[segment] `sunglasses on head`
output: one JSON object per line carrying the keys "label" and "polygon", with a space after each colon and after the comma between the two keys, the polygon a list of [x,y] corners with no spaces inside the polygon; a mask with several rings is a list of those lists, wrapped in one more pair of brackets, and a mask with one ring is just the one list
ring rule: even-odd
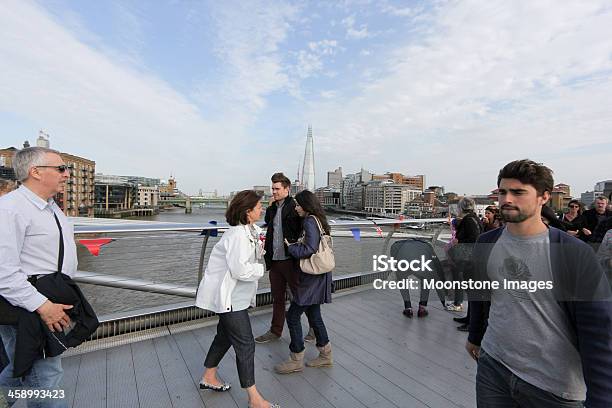
{"label": "sunglasses on head", "polygon": [[56,169],[59,173],[63,173],[69,170],[69,167],[66,165],[61,165],[59,166],[37,166],[35,167],[42,168],[52,168]]}

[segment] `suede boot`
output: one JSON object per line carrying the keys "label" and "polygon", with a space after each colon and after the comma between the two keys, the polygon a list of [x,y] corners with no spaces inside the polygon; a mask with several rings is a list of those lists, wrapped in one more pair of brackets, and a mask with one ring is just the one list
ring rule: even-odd
{"label": "suede boot", "polygon": [[298,353],[290,352],[290,358],[286,361],[279,364],[274,367],[276,373],[281,374],[287,374],[295,372],[299,372],[303,371],[304,363],[304,351]]}
{"label": "suede boot", "polygon": [[305,366],[312,367],[331,367],[333,364],[332,352],[331,348],[331,344],[328,342],[325,346],[321,347],[317,347],[319,351],[319,356],[307,362]]}

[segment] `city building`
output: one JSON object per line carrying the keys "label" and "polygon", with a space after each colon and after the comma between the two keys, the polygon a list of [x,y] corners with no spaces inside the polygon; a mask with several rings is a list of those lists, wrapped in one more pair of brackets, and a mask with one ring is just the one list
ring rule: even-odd
{"label": "city building", "polygon": [[432,203],[428,202],[421,196],[418,196],[405,204],[404,212],[408,217],[417,218],[424,218],[428,217],[432,215],[434,211],[434,207]]}
{"label": "city building", "polygon": [[153,178],[138,176],[125,176],[126,180],[131,183],[135,184],[149,187],[160,186],[161,182],[159,178]]}
{"label": "city building", "polygon": [[314,149],[314,145],[312,133],[312,127],[310,124],[308,127],[307,138],[304,156],[301,179],[301,185],[302,189],[310,190],[314,192],[316,188],[315,179]]}
{"label": "city building", "polygon": [[160,196],[160,201],[171,199],[177,197],[179,193],[176,180],[171,176],[167,182],[162,181],[159,186]]}
{"label": "city building", "polygon": [[158,185],[152,186],[142,185],[138,185],[138,206],[141,207],[154,208],[158,207],[160,194]]}
{"label": "city building", "polygon": [[340,189],[341,187],[343,177],[342,176],[342,167],[338,167],[336,170],[327,172],[327,187],[335,188],[336,189]]}
{"label": "city building", "polygon": [[12,148],[9,148],[0,150],[0,178],[10,180],[16,180],[15,173],[12,167],[12,159],[14,152],[18,149]]}
{"label": "city building", "polygon": [[396,183],[391,180],[373,180],[365,184],[365,193],[364,208],[366,212],[385,214],[402,214],[405,209],[406,203],[413,200],[422,194],[422,191],[416,189],[410,185]]}
{"label": "city building", "polygon": [[345,175],[342,180],[340,187],[341,196],[340,197],[341,207],[346,209],[363,210],[364,206],[364,184],[372,180],[374,174],[362,168],[358,173]]}
{"label": "city building", "polygon": [[594,202],[596,197],[603,195],[604,195],[604,192],[595,190],[596,191],[588,191],[581,194],[581,198],[580,201],[584,204],[585,208],[591,208],[591,207]]}
{"label": "city building", "polygon": [[604,196],[608,197],[612,202],[612,180],[605,180],[607,181],[602,181],[595,184],[594,189],[594,191],[601,191]]}
{"label": "city building", "polygon": [[366,187],[366,183],[359,182],[356,186],[353,187],[352,195],[351,200],[348,204],[348,208],[360,211],[364,211],[365,207]]}
{"label": "city building", "polygon": [[436,197],[441,197],[445,195],[445,190],[444,186],[430,186],[426,189],[434,192]]}
{"label": "city building", "polygon": [[561,183],[554,186],[551,196],[550,201],[548,205],[555,211],[559,212],[566,208],[572,198],[570,192],[570,186],[566,184]]}
{"label": "city building", "polygon": [[339,189],[330,187],[322,187],[315,190],[315,194],[323,207],[334,208],[340,208],[340,199],[341,193]]}
{"label": "city building", "polygon": [[117,211],[132,209],[135,205],[139,203],[138,196],[138,186],[127,181],[127,176],[117,176],[113,175],[95,174],[95,201],[94,203],[96,215],[104,216]]}
{"label": "city building", "polygon": [[95,165],[94,161],[67,153],[59,153],[64,161],[70,168],[70,177],[66,183],[63,192],[56,195],[55,200],[67,216],[94,217],[94,203]]}
{"label": "city building", "polygon": [[425,184],[425,175],[410,176],[406,176],[401,173],[394,172],[392,173],[388,172],[382,175],[374,175],[372,180],[380,180],[378,181],[387,180],[391,180],[397,184],[403,184],[411,186],[412,188],[423,192]]}

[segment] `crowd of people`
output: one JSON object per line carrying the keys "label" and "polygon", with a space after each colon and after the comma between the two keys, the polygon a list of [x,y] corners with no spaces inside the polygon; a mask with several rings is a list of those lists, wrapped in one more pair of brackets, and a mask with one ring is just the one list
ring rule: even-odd
{"label": "crowd of people", "polygon": [[[478,230],[474,221],[467,221],[472,234],[462,240],[459,232],[472,206],[469,199],[463,199],[460,205],[462,213],[456,224],[457,233],[449,253],[455,279],[472,279],[478,281],[551,282],[551,289],[538,291],[505,288],[468,292],[468,316],[454,319],[465,324],[458,328],[469,332],[465,350],[477,361],[476,391],[477,407],[612,407],[612,299],[610,282],[612,226],[607,196],[598,196],[592,209],[583,212],[581,203],[575,200],[569,201],[567,211],[558,217],[548,205],[553,187],[552,171],[544,165],[527,160],[518,160],[505,165],[498,174],[499,210],[489,207]],[[456,302],[448,307],[452,311],[460,310]]]}
{"label": "crowd of people", "polygon": [[[520,289],[512,290],[469,291],[466,317],[455,317],[460,330],[469,332],[465,350],[477,361],[476,390],[478,407],[612,407],[612,301],[609,277],[612,264],[612,215],[607,197],[596,197],[594,208],[584,211],[581,203],[573,199],[560,217],[548,214],[548,203],[553,186],[552,170],[530,160],[518,160],[505,165],[498,174],[499,206],[487,206],[483,218],[476,216],[474,200],[466,197],[459,200],[460,215],[451,222],[452,237],[447,249],[452,279],[554,281],[555,290],[538,293]],[[231,347],[235,350],[238,378],[252,408],[278,407],[257,390],[255,378],[255,346],[280,340],[286,322],[290,338],[288,358],[273,367],[280,375],[333,366],[332,346],[320,307],[332,301],[333,284],[331,271],[311,272],[302,264],[320,251],[322,241],[331,232],[327,217],[315,194],[306,190],[290,196],[290,180],[280,172],[271,177],[273,197],[264,213],[265,233],[257,224],[264,212],[260,195],[252,190],[239,191],[231,201],[225,215],[229,228],[214,246],[197,292],[196,306],[218,314],[216,334],[204,360],[204,368],[199,388],[224,393],[232,387],[218,376],[218,365]],[[15,342],[24,316],[38,318],[48,335],[71,331],[78,316],[71,311],[72,305],[58,302],[40,292],[36,282],[44,276],[60,272],[70,280],[78,268],[72,226],[52,197],[62,190],[70,173],[57,151],[39,147],[18,150],[13,161],[20,186],[0,181],[0,225],[4,226],[0,239],[0,355],[1,359],[0,386],[4,392],[11,387],[57,389],[62,377],[61,357],[44,355],[45,346],[22,375],[14,375],[22,356]],[[248,308],[255,306],[258,282],[268,270],[273,304],[269,330],[257,337],[253,335]],[[394,244],[390,252],[400,257],[412,257],[416,252],[434,254],[431,246],[408,240]],[[464,312],[464,292],[456,289],[447,311]],[[314,341],[318,350],[317,358],[304,362],[307,341]],[[427,317],[428,292],[421,292],[417,315]],[[405,317],[414,317],[408,289],[403,291]],[[303,336],[301,315],[308,317],[309,333]],[[54,400],[43,406],[65,407],[65,400]],[[420,280],[435,277],[435,273],[417,275]]]}

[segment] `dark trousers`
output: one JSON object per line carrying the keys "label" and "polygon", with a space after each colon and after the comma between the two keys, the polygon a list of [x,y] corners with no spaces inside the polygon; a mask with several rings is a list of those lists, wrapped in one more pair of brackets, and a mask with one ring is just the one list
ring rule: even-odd
{"label": "dark trousers", "polygon": [[522,380],[501,364],[481,349],[478,364],[476,380],[477,408],[576,408],[583,407],[582,401],[573,401],[564,399],[530,384]]}
{"label": "dark trousers", "polygon": [[[415,276],[419,281],[420,298],[419,305],[422,306],[427,306],[428,302],[429,294],[429,289],[424,289],[424,279],[433,279],[433,273],[429,272],[413,272],[403,271],[397,270],[396,275],[398,281],[402,280],[407,279],[411,276]],[[405,309],[413,307],[411,305],[410,289],[400,289],[400,293],[403,299]]]}
{"label": "dark trousers", "polygon": [[273,309],[271,327],[269,331],[281,337],[285,321],[285,311],[286,289],[288,285],[293,296],[299,281],[299,274],[295,267],[295,261],[291,260],[272,261],[269,276],[271,287],[271,292],[273,299]]}
{"label": "dark trousers", "polygon": [[287,312],[287,324],[289,329],[291,341],[290,344],[290,352],[299,353],[305,349],[301,321],[301,314],[306,313],[310,327],[314,330],[317,347],[324,347],[329,341],[327,331],[321,315],[321,305],[319,304],[304,306],[297,305],[295,302],[291,302],[289,309]]}
{"label": "dark trousers", "polygon": [[231,346],[233,347],[236,355],[236,363],[241,386],[243,388],[247,388],[255,384],[254,373],[254,362],[255,344],[252,332],[251,324],[247,310],[244,310],[218,314],[219,320],[217,327],[217,333],[211,345],[205,360],[204,364],[206,368],[213,368],[217,367],[224,356]]}

